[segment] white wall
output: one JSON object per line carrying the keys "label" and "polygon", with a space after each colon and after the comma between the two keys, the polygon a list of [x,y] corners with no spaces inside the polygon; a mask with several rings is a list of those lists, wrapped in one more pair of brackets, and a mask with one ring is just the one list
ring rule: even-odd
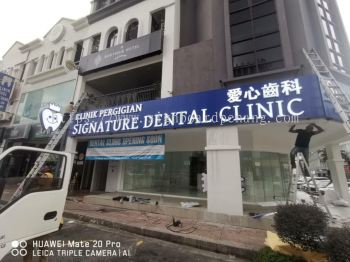
{"label": "white wall", "polygon": [[107,174],[106,187],[105,191],[108,192],[115,192],[119,190],[119,184],[121,179],[122,173],[122,161],[109,161],[108,170]]}
{"label": "white wall", "polygon": [[[118,36],[116,44],[121,44],[124,42],[126,30],[129,22],[135,19],[139,20],[139,26],[138,37],[150,34],[151,30],[151,14],[156,11],[163,9],[165,9],[165,21],[164,36],[162,60],[163,61],[162,84],[162,88],[161,97],[167,97],[172,95],[173,85],[173,55],[174,49],[178,48],[179,44],[179,21],[180,17],[179,12],[179,0],[146,0],[99,21],[76,32],[85,37],[80,38],[85,39],[84,46],[85,50],[84,51],[85,55],[90,54],[91,44],[91,38],[96,35],[101,33],[100,50],[105,49],[109,33],[112,28],[118,28]],[[103,70],[103,72],[98,72],[92,75],[96,79],[108,75],[117,73],[113,70]],[[138,66],[144,62],[141,60],[127,65],[128,70],[138,67]],[[91,78],[91,76],[87,76],[86,79]]]}

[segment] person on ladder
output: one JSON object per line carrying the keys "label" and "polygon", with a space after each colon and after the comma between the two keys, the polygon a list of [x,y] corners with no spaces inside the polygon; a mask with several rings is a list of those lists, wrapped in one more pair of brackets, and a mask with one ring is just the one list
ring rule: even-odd
{"label": "person on ladder", "polygon": [[60,129],[62,129],[65,124],[70,118],[71,113],[74,111],[74,102],[70,102],[65,108],[64,111],[63,120],[60,126]]}
{"label": "person on ladder", "polygon": [[[289,130],[290,133],[296,133],[298,134],[295,142],[295,145],[292,149],[290,153],[290,157],[291,165],[293,170],[296,169],[296,165],[295,158],[297,153],[302,153],[308,165],[309,155],[309,144],[312,136],[322,133],[324,130],[319,126],[313,123],[308,125],[305,129],[295,129],[295,125],[292,126]],[[314,128],[315,126],[316,130],[314,132]]]}

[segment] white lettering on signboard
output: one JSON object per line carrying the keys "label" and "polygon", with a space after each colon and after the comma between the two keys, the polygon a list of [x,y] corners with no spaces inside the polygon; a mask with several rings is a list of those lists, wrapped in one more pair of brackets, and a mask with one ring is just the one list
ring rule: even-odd
{"label": "white lettering on signboard", "polygon": [[76,135],[95,134],[112,133],[137,130],[147,130],[167,128],[177,128],[189,126],[198,126],[208,124],[214,125],[248,123],[252,123],[247,120],[254,120],[258,119],[270,122],[269,120],[276,122],[274,119],[288,116],[302,116],[305,112],[305,104],[302,95],[303,87],[299,78],[276,82],[270,82],[260,85],[248,86],[247,88],[239,87],[229,89],[223,92],[223,97],[218,97],[218,102],[213,100],[213,104],[203,103],[202,108],[198,108],[198,101],[192,109],[190,104],[184,105],[184,109],[189,111],[170,111],[165,104],[160,105],[158,110],[161,111],[163,105],[166,112],[160,112],[151,113],[153,109],[143,113],[143,103],[122,106],[80,113],[76,115],[74,124],[71,133],[74,137]]}

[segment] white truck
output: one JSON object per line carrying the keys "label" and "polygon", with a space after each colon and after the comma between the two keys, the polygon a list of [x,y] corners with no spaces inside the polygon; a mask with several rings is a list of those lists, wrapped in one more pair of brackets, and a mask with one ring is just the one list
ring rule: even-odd
{"label": "white truck", "polygon": [[[19,146],[14,146],[0,154],[0,261],[11,251],[15,243],[35,238],[57,231],[59,228],[63,213],[68,190],[74,157],[74,153],[61,152],[29,147]],[[28,160],[30,155],[34,159],[39,155],[45,153],[47,158],[40,171],[31,176],[27,175],[29,170],[32,170],[33,161]],[[24,160],[20,166],[18,160],[21,156]]]}

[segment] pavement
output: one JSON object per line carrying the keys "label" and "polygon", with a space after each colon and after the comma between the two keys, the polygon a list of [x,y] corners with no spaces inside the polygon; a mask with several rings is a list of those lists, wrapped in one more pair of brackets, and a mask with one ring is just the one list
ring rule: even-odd
{"label": "pavement", "polygon": [[64,214],[65,218],[70,218],[94,224],[108,227],[116,230],[120,230],[144,236],[151,237],[197,248],[213,252],[250,259],[255,255],[256,251],[263,247],[267,234],[265,230],[240,227],[222,224],[180,218],[183,226],[177,227],[172,226],[172,217],[161,214],[149,213],[141,211],[95,205],[85,203],[76,199],[67,200]]}
{"label": "pavement", "polygon": [[[48,262],[56,262],[54,261],[67,262],[118,261],[143,262],[149,261],[156,262],[247,262],[247,260],[241,259],[233,256],[214,253],[157,239],[141,236],[131,233],[88,223],[67,219],[63,229],[40,239],[40,241],[48,241],[48,247],[42,248],[35,248],[30,252],[33,256],[33,261],[39,261],[39,254],[46,252]],[[22,257],[9,254],[3,260],[3,262],[19,262],[23,261]],[[34,240],[36,245],[41,242]],[[75,241],[72,247],[72,241]],[[57,246],[60,244],[64,246]]]}

